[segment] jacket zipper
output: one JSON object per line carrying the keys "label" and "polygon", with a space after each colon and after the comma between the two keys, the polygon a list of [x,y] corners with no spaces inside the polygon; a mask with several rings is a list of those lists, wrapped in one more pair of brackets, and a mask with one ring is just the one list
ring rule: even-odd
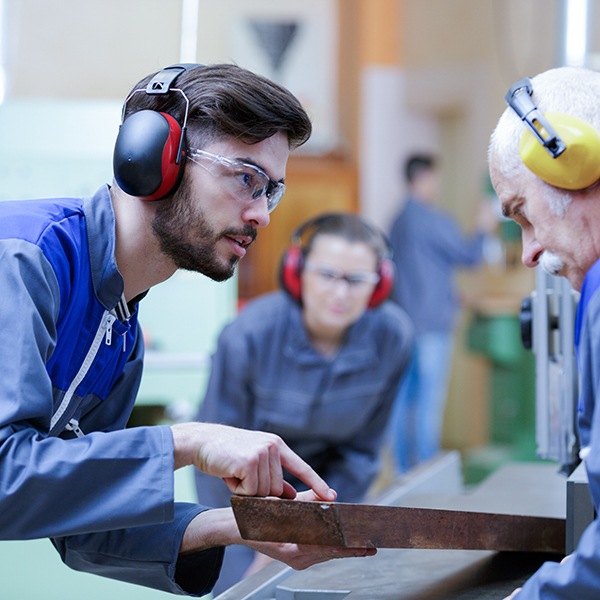
{"label": "jacket zipper", "polygon": [[73,431],[78,438],[82,437],[86,434],[82,431],[79,425],[79,422],[74,418],[72,418],[65,426],[65,430]]}
{"label": "jacket zipper", "polygon": [[[71,401],[76,389],[83,380],[90,369],[97,354],[103,339],[106,335],[106,343],[110,345],[112,337],[112,326],[116,319],[114,311],[105,311],[92,343],[74,379],[73,379],[58,408],[51,418],[50,431],[54,428],[67,409]],[[79,427],[77,422],[77,430],[82,433]],[[77,431],[71,428],[77,435]]]}

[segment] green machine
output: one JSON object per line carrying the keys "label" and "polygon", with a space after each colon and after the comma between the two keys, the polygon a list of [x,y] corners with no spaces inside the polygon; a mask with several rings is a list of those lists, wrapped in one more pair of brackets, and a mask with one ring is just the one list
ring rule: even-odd
{"label": "green machine", "polygon": [[562,472],[569,475],[578,464],[578,442],[576,430],[576,409],[578,390],[577,372],[574,349],[574,324],[578,295],[564,278],[551,276],[538,267],[536,271],[536,290],[522,301],[520,314],[475,314],[468,330],[468,348],[487,356],[490,366],[490,437],[488,446],[468,453],[465,459],[465,477],[468,482],[476,482],[505,462],[537,459],[555,461]]}
{"label": "green machine", "polygon": [[525,348],[521,340],[521,324],[518,314],[485,314],[477,312],[472,317],[467,334],[467,343],[470,350],[484,355],[490,364],[489,391],[489,443],[485,447],[467,452],[464,460],[465,480],[468,484],[479,482],[499,466],[510,461],[530,461],[536,459],[535,428],[535,362],[532,352]]}

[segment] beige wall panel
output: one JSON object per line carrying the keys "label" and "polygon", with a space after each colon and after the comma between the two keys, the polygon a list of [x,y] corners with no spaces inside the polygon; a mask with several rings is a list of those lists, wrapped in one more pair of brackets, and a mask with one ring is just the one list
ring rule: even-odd
{"label": "beige wall panel", "polygon": [[[300,100],[313,121],[313,134],[308,143],[298,150],[299,153],[319,154],[337,151],[341,144],[339,137],[338,86],[338,41],[337,5],[335,0],[304,0],[300,2],[273,0],[228,0],[224,2],[212,2],[201,0],[200,5],[198,29],[198,61],[203,62],[232,62],[273,79],[291,90]],[[285,44],[286,32],[276,31],[270,37],[266,34],[259,35],[255,27],[259,24],[264,25],[288,25],[296,28]],[[277,48],[282,52],[278,57]]]}
{"label": "beige wall panel", "polygon": [[173,0],[111,0],[93,1],[71,0],[7,0],[8,41],[6,50],[9,73],[8,84],[10,97],[122,98],[143,75],[179,60],[180,38],[181,2]]}
{"label": "beige wall panel", "polygon": [[464,63],[485,60],[492,66],[495,61],[502,70],[513,70],[537,71],[551,67],[555,56],[555,31],[558,24],[558,2],[541,0],[404,0],[405,26],[403,30],[406,64],[414,68]]}

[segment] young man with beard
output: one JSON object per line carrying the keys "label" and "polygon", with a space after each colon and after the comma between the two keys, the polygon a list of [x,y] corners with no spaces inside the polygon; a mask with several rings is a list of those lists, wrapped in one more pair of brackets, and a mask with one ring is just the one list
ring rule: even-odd
{"label": "young man with beard", "polygon": [[[138,304],[149,288],[169,278],[179,268],[200,272],[216,280],[227,280],[281,198],[289,151],[307,140],[312,126],[294,95],[270,81],[233,65],[185,65],[168,68],[139,82],[125,102],[123,120],[115,148],[115,181],[86,199],[58,199],[0,203],[0,331],[3,337],[0,353],[0,540],[50,537],[65,563],[73,568],[180,594],[202,595],[210,591],[218,575],[225,545],[242,542],[230,509],[209,510],[203,506],[173,502],[173,470],[192,464],[205,473],[224,479],[233,493],[294,498],[297,492],[282,479],[284,467],[308,486],[303,499],[334,500],[335,492],[277,436],[213,424],[193,423],[125,429],[141,378],[143,343],[137,320]],[[333,557],[371,555],[372,550],[307,547],[285,544],[250,544],[298,569]]]}
{"label": "young man with beard", "polygon": [[[547,71],[530,80],[526,78],[516,83],[506,96],[510,106],[501,117],[491,139],[489,155],[491,177],[505,216],[516,221],[522,229],[522,262],[529,267],[541,267],[552,274],[565,277],[581,294],[577,312],[575,338],[580,380],[579,414],[578,418],[580,454],[587,471],[592,499],[598,515],[600,507],[600,411],[596,410],[600,385],[600,204],[600,104],[600,73],[590,70],[566,67]],[[577,598],[582,600],[600,597],[600,521],[597,516],[584,532],[574,553],[561,563],[547,562],[510,598],[552,600]]]}

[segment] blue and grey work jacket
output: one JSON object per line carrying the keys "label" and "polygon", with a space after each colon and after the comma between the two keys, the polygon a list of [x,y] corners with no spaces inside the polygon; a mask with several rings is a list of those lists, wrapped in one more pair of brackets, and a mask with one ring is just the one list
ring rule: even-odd
{"label": "blue and grey work jacket", "polygon": [[[168,426],[125,428],[135,400],[142,370],[143,344],[137,321],[137,303],[127,306],[123,298],[123,282],[115,261],[115,219],[108,187],[104,186],[92,198],[5,202],[0,205],[0,539],[15,540],[50,537],[66,563],[74,568],[177,593],[207,593],[218,574],[222,551],[205,552],[178,562],[178,553],[183,533],[190,520],[205,508],[196,505],[173,503],[173,440]],[[193,584],[188,581],[187,565],[198,573]],[[183,590],[178,581],[187,580]]]}

